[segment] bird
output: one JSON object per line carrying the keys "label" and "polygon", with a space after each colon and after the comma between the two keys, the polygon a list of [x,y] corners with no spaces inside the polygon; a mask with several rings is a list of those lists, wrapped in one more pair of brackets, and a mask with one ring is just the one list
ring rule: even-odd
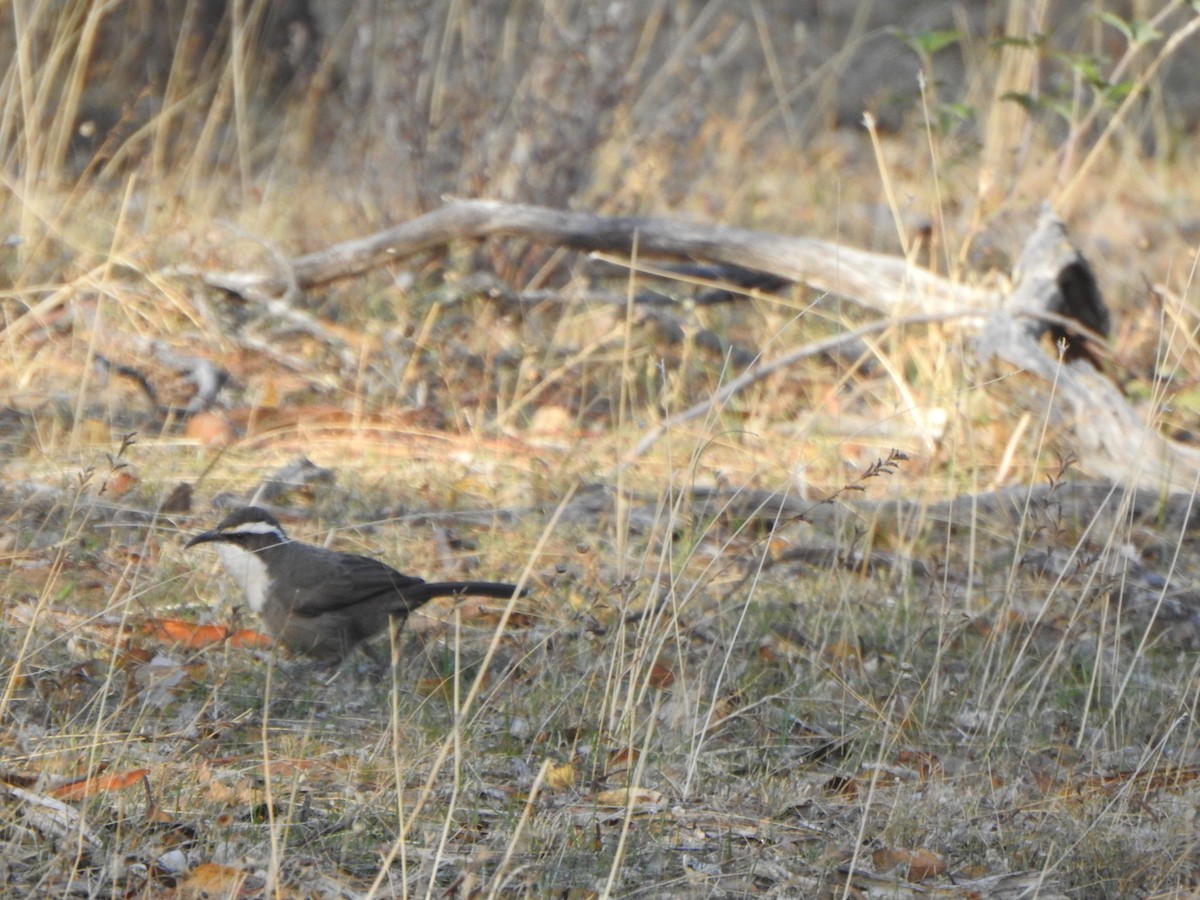
{"label": "bird", "polygon": [[272,638],[294,652],[327,664],[341,664],[357,647],[378,664],[380,659],[365,642],[388,627],[392,620],[402,623],[409,613],[435,597],[468,595],[510,600],[519,590],[515,584],[485,581],[428,582],[416,576],[407,575],[374,558],[332,550],[292,540],[272,514],[259,506],[248,506],[231,511],[214,529],[197,534],[186,542],[185,549],[213,542],[224,568],[242,590],[250,607],[262,620]]}

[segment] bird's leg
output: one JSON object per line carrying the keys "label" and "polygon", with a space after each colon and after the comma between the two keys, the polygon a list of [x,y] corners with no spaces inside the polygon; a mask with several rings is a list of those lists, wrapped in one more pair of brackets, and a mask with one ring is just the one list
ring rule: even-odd
{"label": "bird's leg", "polygon": [[402,648],[401,637],[407,616],[392,616],[389,621],[390,625],[389,631],[391,650],[391,663],[393,667],[398,667],[400,663],[402,655]]}
{"label": "bird's leg", "polygon": [[367,657],[375,670],[377,675],[382,678],[388,672],[388,664],[378,652],[368,642],[363,642],[360,646],[364,655]]}

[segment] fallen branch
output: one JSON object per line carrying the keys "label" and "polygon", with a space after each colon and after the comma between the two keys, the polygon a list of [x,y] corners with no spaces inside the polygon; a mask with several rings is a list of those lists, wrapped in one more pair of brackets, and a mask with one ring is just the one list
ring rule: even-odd
{"label": "fallen branch", "polygon": [[[913,311],[962,313],[966,306],[983,310],[997,307],[999,295],[952,282],[895,257],[858,250],[830,242],[720,226],[687,223],[652,217],[614,217],[481,200],[457,200],[411,221],[360,239],[345,242],[292,260],[290,274],[302,290],[359,274],[375,267],[457,241],[504,235],[586,251],[632,254],[636,242],[638,255],[667,256],[723,263],[752,269],[813,286],[891,313]],[[243,296],[281,296],[290,284],[284,273],[210,273],[203,276],[205,284]]]}
{"label": "fallen branch", "polygon": [[[870,326],[873,331],[897,324],[955,319],[978,334],[977,351],[982,360],[998,359],[1053,384],[1049,413],[1054,422],[1073,431],[1081,468],[1112,481],[1158,490],[1191,491],[1200,476],[1200,451],[1164,438],[1132,409],[1112,382],[1094,367],[1099,344],[1106,336],[1110,319],[1087,261],[1069,241],[1063,222],[1047,207],[1027,242],[1014,275],[1016,286],[1008,296],[948,280],[897,257],[863,251],[819,240],[648,217],[613,217],[480,200],[456,200],[411,222],[291,260],[280,273],[208,273],[202,279],[210,286],[259,300],[311,288],[455,241],[506,235],[585,251],[672,257],[735,266],[802,283],[847,299],[899,321]],[[710,399],[652,428],[634,450],[635,458],[671,427],[721,405],[740,390],[780,368],[826,348],[826,341],[751,367]],[[1047,354],[1039,340],[1047,332],[1069,344],[1061,359]]]}

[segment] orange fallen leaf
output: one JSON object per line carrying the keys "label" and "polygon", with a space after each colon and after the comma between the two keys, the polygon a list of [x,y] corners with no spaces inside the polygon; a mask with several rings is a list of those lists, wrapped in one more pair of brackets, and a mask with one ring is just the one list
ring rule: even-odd
{"label": "orange fallen leaf", "polygon": [[234,897],[239,896],[248,874],[235,868],[214,863],[203,863],[193,868],[184,881],[179,884],[180,894],[185,897]]}
{"label": "orange fallen leaf", "polygon": [[142,624],[143,632],[160,640],[176,643],[191,649],[200,649],[226,640],[234,647],[269,647],[272,643],[271,639],[265,635],[250,629],[241,629],[235,632],[224,626],[198,624],[176,619],[153,619]]}
{"label": "orange fallen leaf", "polygon": [[650,686],[656,689],[663,689],[672,685],[675,680],[675,676],[672,670],[662,663],[656,662],[652,666],[649,675],[649,682]]}
{"label": "orange fallen leaf", "polygon": [[913,882],[920,882],[932,877],[943,874],[946,869],[946,864],[940,856],[932,851],[925,849],[918,849],[912,853],[908,868],[907,879]]}
{"label": "orange fallen leaf", "polygon": [[185,428],[185,436],[204,446],[210,447],[227,446],[237,438],[233,425],[222,415],[211,412],[200,412],[190,418]]}
{"label": "orange fallen leaf", "polygon": [[640,756],[640,752],[637,748],[629,747],[624,747],[610,753],[607,764],[607,771],[610,773],[615,770],[624,770],[636,763]]}
{"label": "orange fallen leaf", "polygon": [[123,772],[110,772],[62,785],[49,792],[51,796],[61,800],[74,800],[86,798],[103,791],[119,790],[138,783],[148,775],[149,769],[140,768]]}
{"label": "orange fallen leaf", "polygon": [[190,648],[199,648],[226,639],[228,635],[228,629],[222,626],[210,625],[201,625],[176,619],[154,619],[143,624],[143,632],[158,639],[180,644]]}
{"label": "orange fallen leaf", "polygon": [[903,866],[905,867],[905,878],[912,882],[920,882],[937,875],[944,873],[947,864],[935,853],[927,849],[911,850],[900,848],[882,848],[872,852],[872,863],[877,872],[886,873]]}
{"label": "orange fallen leaf", "polygon": [[239,629],[231,634],[228,639],[230,646],[241,648],[268,648],[273,646],[273,640],[267,635],[252,629]]}
{"label": "orange fallen leaf", "polygon": [[878,848],[871,853],[872,865],[876,872],[887,873],[908,862],[909,856],[908,852],[900,849],[890,848]]}
{"label": "orange fallen leaf", "polygon": [[138,474],[127,467],[112,472],[104,481],[100,493],[113,497],[120,497],[128,493],[138,482]]}

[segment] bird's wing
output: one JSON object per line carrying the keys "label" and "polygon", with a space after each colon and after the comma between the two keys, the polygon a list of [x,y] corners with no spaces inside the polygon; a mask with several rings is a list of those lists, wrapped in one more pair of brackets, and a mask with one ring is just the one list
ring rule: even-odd
{"label": "bird's wing", "polygon": [[[425,584],[424,579],[403,574],[384,563],[370,557],[337,554],[336,563],[319,585],[299,585],[295,591],[292,611],[294,615],[315,617],[326,613],[344,611],[364,603],[389,595],[397,595],[396,611],[409,607],[401,600],[405,592]],[[414,606],[427,599],[420,592],[414,592]]]}

